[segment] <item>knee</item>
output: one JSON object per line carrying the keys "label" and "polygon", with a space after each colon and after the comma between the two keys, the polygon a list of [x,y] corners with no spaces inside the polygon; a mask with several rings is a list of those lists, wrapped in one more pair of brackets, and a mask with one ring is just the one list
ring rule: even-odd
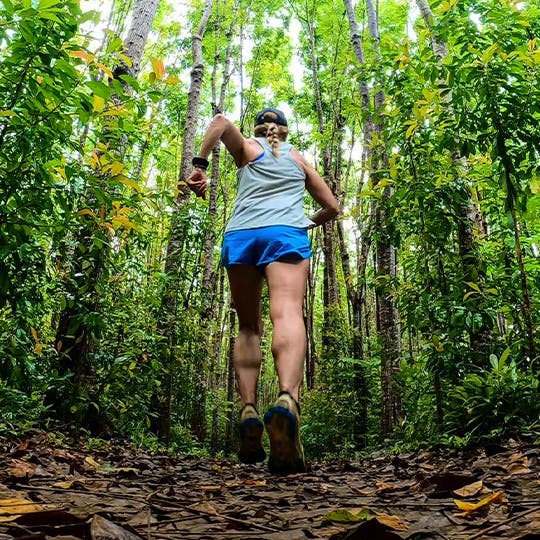
{"label": "knee", "polygon": [[260,322],[245,322],[239,324],[239,334],[251,339],[255,338],[260,340],[262,333],[262,326]]}
{"label": "knee", "polygon": [[287,304],[285,303],[278,306],[271,307],[270,312],[270,317],[273,325],[280,324],[280,323],[287,324],[299,320],[303,320],[303,315],[302,306],[295,303]]}

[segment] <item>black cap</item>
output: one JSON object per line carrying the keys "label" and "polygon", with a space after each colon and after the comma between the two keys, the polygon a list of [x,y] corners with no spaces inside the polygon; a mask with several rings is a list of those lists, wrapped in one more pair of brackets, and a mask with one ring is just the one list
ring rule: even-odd
{"label": "black cap", "polygon": [[278,125],[287,126],[287,121],[284,114],[281,110],[269,107],[265,108],[258,112],[255,118],[255,126],[263,124],[267,122],[271,122]]}

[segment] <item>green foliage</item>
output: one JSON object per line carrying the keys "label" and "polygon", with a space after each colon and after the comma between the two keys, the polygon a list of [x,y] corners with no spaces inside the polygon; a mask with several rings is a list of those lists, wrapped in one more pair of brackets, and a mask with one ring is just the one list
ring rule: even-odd
{"label": "green foliage", "polygon": [[490,356],[491,369],[467,374],[461,383],[453,388],[448,395],[448,411],[445,417],[445,428],[449,433],[461,436],[468,434],[472,442],[488,438],[502,439],[524,431],[529,427],[540,420],[540,387],[537,375],[532,372],[525,372],[518,370],[516,361],[510,358],[508,349],[498,358],[494,355]]}
{"label": "green foliage", "polygon": [[20,436],[35,427],[39,424],[46,410],[42,402],[42,394],[38,391],[34,391],[29,394],[5,385],[0,379],[0,435]]}

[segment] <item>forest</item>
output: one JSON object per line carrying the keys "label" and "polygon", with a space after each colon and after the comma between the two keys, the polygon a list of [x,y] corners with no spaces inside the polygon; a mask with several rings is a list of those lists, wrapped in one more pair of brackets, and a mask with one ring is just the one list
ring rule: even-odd
{"label": "forest", "polygon": [[[536,0],[342,0],[100,0],[0,0],[0,435],[17,436],[36,428],[52,432],[73,429],[92,437],[119,437],[147,449],[167,448],[178,453],[218,456],[234,455],[238,406],[231,357],[237,322],[220,257],[220,244],[236,191],[236,166],[223,147],[213,149],[207,200],[191,195],[185,183],[206,126],[217,112],[227,115],[247,137],[252,135],[254,114],[264,106],[280,107],[288,115],[292,143],[311,161],[342,204],[340,218],[310,231],[313,253],[304,313],[308,344],[302,400],[302,440],[310,459],[355,457],[377,448],[390,451],[444,446],[456,448],[510,439],[540,440],[540,1]],[[271,328],[265,299],[260,408],[268,406],[278,394],[270,346]]]}

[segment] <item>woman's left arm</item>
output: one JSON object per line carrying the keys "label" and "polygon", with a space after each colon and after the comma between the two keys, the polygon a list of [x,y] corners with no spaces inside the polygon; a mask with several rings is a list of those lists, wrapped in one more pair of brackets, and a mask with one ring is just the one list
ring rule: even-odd
{"label": "woman's left arm", "polygon": [[315,201],[320,204],[322,208],[313,214],[310,219],[316,225],[321,225],[337,216],[341,210],[339,203],[328,186],[314,168],[294,147],[291,151],[291,157],[304,171],[306,175],[306,180],[305,182],[306,188]]}
{"label": "woman's left arm", "polygon": [[[241,167],[256,157],[260,152],[260,145],[249,139],[245,138],[237,127],[227,118],[222,114],[217,114],[213,118],[204,135],[200,151],[197,157],[207,160],[212,150],[221,140],[224,144],[236,163],[237,167]],[[205,198],[207,183],[206,169],[196,167],[187,180],[188,187],[200,197]]]}

